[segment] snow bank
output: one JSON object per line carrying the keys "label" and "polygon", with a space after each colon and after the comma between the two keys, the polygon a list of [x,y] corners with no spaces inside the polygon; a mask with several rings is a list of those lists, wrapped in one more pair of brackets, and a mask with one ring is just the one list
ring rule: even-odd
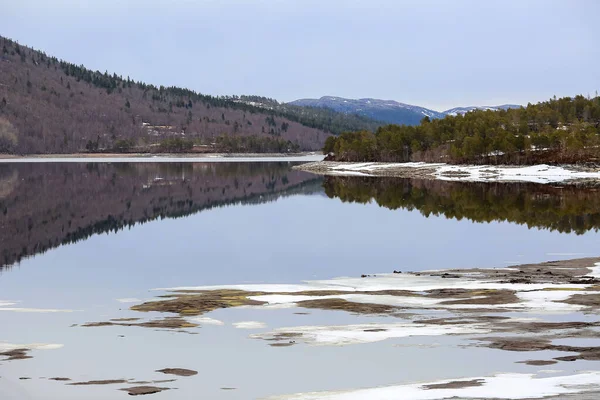
{"label": "snow bank", "polygon": [[[402,399],[421,400],[434,400],[451,398],[478,399],[484,398],[507,399],[543,398],[544,397],[578,393],[589,391],[595,391],[600,389],[600,371],[591,371],[574,375],[537,378],[530,374],[501,374],[490,377],[479,377],[462,379],[458,381],[480,380],[482,386],[475,386],[452,389],[428,389],[422,384],[414,384],[345,391],[304,393],[271,397],[265,400],[394,400]],[[451,382],[450,380],[431,382],[431,384],[442,384]]]}

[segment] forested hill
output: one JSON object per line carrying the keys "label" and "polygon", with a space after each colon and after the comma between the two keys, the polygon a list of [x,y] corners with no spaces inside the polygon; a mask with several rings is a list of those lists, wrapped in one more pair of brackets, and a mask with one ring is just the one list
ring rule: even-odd
{"label": "forested hill", "polygon": [[328,138],[324,148],[325,153],[333,153],[332,159],[340,161],[385,161],[398,162],[415,161],[469,163],[510,163],[514,164],[600,162],[600,97],[590,98],[577,96],[550,100],[520,108],[493,111],[474,110],[463,115],[447,116],[442,119],[431,120],[425,117],[419,126],[406,126],[390,125],[381,127],[374,133],[366,131],[342,134],[338,137]]}
{"label": "forested hill", "polygon": [[85,151],[123,151],[148,150],[183,151],[203,149],[217,143],[219,151],[269,151],[278,152],[320,149],[329,134],[377,127],[372,121],[327,110],[258,104],[236,97],[216,97],[204,95],[184,88],[155,86],[105,72],[93,71],[47,55],[0,36],[0,153],[69,153]]}

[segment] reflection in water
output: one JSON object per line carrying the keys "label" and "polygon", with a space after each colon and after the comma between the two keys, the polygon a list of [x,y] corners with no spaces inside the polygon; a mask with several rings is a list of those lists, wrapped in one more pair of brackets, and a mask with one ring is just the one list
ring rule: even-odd
{"label": "reflection in water", "polygon": [[460,220],[464,218],[477,222],[506,221],[561,232],[582,234],[591,230],[597,231],[600,226],[600,211],[599,188],[587,186],[554,186],[531,183],[475,183],[428,180],[415,180],[398,178],[326,177],[323,184],[327,195],[331,198],[339,198],[344,202],[367,203],[374,200],[381,206],[391,209],[419,210],[424,216],[439,215]]}
{"label": "reflection in water", "polygon": [[159,218],[172,218],[189,215],[204,209],[240,202],[245,204],[262,203],[274,200],[283,195],[321,191],[320,179],[311,174],[291,170],[288,163],[119,163],[111,164],[89,163],[36,163],[32,164],[0,164],[0,267],[19,262],[22,258],[39,253],[66,243],[73,243],[98,233],[114,231]]}
{"label": "reflection in water", "polygon": [[[175,218],[192,214],[205,209],[240,202],[244,204],[264,203],[286,195],[321,192],[321,177],[291,169],[288,163],[34,163],[0,164],[0,268],[18,262],[24,257],[40,253],[63,244],[76,242],[98,233],[111,232],[159,218]],[[322,184],[329,198],[339,197],[344,202],[368,203],[374,199],[379,205],[392,209],[418,210],[426,217],[432,214],[460,220],[464,218],[478,222],[505,221],[561,232],[582,234],[600,228],[600,205],[597,188],[588,186],[553,186],[528,183],[475,183],[364,177],[326,177]]]}

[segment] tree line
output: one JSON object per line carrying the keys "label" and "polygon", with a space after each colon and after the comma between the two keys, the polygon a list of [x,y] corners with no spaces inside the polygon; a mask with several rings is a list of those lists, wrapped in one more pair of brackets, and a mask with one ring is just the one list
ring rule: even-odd
{"label": "tree line", "polygon": [[515,109],[492,111],[477,110],[460,115],[431,120],[425,116],[419,126],[389,125],[378,128],[374,133],[369,131],[349,132],[327,139],[323,150],[325,154],[333,153],[331,158],[340,161],[375,161],[398,162],[417,161],[461,163],[501,163],[528,164],[540,162],[568,163],[598,161],[600,154],[600,97],[589,98],[579,95],[575,97],[554,98],[548,101]]}
{"label": "tree line", "polygon": [[290,141],[279,138],[256,136],[258,135],[244,136],[239,136],[221,135],[216,138],[215,143],[215,149],[220,152],[231,153],[296,153],[300,151],[300,146],[297,144]]}

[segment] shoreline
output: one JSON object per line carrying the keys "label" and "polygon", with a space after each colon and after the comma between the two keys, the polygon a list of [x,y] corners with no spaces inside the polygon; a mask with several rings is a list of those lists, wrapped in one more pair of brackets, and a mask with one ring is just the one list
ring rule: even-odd
{"label": "shoreline", "polygon": [[600,182],[600,168],[589,168],[575,165],[553,166],[544,164],[534,165],[456,165],[441,163],[410,162],[406,163],[358,162],[317,161],[292,167],[293,169],[328,176],[390,177],[472,182],[511,182],[556,183]]}
{"label": "shoreline", "polygon": [[207,153],[197,153],[193,152],[187,153],[143,153],[72,153],[26,154],[22,155],[4,154],[0,154],[0,160],[4,160],[38,158],[44,159],[51,158],[80,158],[84,159],[93,158],[153,158],[157,157],[188,158],[196,158],[227,157],[294,157],[314,155],[318,155],[318,152],[281,153]]}
{"label": "shoreline", "polygon": [[323,156],[314,152],[304,152],[302,153],[132,153],[128,154],[122,153],[85,153],[63,154],[37,154],[21,156],[14,155],[0,154],[0,163],[41,162],[262,162],[277,161],[300,162],[313,162],[322,160]]}

